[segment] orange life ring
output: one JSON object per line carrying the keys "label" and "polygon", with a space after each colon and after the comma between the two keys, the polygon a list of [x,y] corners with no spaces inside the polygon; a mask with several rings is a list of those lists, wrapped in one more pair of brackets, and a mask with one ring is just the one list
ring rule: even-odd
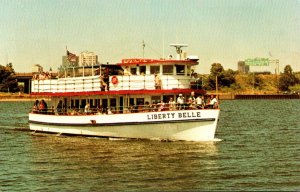
{"label": "orange life ring", "polygon": [[118,84],[118,78],[115,76],[113,76],[111,80],[111,81],[114,85]]}

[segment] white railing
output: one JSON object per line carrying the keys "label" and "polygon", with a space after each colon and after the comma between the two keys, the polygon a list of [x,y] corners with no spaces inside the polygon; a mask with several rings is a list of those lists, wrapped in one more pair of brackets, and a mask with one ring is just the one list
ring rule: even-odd
{"label": "white railing", "polygon": [[[73,92],[96,91],[101,91],[101,87],[100,80],[99,76],[88,76],[84,77],[75,77],[54,79],[40,80],[32,80],[32,92],[38,93],[41,92]],[[119,75],[121,76],[110,76],[108,84],[109,84],[109,90],[113,91],[124,90],[152,90],[156,89],[155,84],[155,77],[152,75],[139,75],[125,76]],[[190,81],[191,81],[189,76],[162,75],[160,76],[161,84],[161,89],[181,89],[190,88]],[[112,82],[112,77],[117,77],[119,83],[113,84]]]}

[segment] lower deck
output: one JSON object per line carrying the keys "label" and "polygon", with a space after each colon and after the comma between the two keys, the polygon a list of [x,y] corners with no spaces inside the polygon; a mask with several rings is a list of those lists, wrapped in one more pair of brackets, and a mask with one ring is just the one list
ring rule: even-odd
{"label": "lower deck", "polygon": [[145,112],[163,111],[184,110],[202,109],[209,108],[213,108],[214,106],[209,105],[209,97],[205,96],[201,96],[202,103],[193,102],[189,102],[188,99],[191,96],[187,94],[183,96],[185,102],[180,104],[177,101],[178,97],[174,94],[150,95],[144,95],[98,95],[84,96],[62,97],[51,97],[43,99],[43,102],[45,102],[45,106],[41,106],[41,101],[37,100],[35,105],[32,110],[33,113],[51,114],[60,115],[83,115],[106,114],[138,113]]}

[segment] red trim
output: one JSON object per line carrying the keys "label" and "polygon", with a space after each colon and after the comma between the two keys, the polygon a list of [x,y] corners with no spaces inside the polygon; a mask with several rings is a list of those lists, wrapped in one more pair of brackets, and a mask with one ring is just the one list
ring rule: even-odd
{"label": "red trim", "polygon": [[143,65],[152,64],[171,64],[169,63],[176,64],[184,64],[182,65],[189,63],[193,65],[197,65],[198,63],[197,61],[189,60],[163,60],[145,59],[137,59],[133,58],[135,59],[124,59],[123,58],[122,63],[118,63],[117,65],[124,66],[128,66],[140,64],[145,64]]}
{"label": "red trim", "polygon": [[96,95],[129,95],[148,94],[180,94],[178,93],[186,94],[190,94],[193,90],[195,93],[202,94],[206,94],[206,91],[202,90],[182,89],[174,89],[170,90],[131,90],[111,91],[99,91],[79,92],[57,92],[53,93],[49,92],[33,93],[31,93],[31,96],[77,96]]}

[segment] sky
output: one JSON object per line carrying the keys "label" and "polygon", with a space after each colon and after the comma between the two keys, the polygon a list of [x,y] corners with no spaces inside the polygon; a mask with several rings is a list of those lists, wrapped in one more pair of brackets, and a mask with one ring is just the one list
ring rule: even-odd
{"label": "sky", "polygon": [[[166,57],[170,54],[175,54],[175,49],[168,45],[178,43],[188,44],[188,47],[183,49],[189,55],[197,55],[199,59],[199,65],[195,71],[199,73],[210,73],[211,63],[221,63],[224,69],[230,69],[237,70],[237,62],[249,58],[261,57],[279,60],[280,72],[287,65],[291,65],[293,71],[300,71],[300,0],[0,0],[0,65],[5,65],[11,61],[16,72],[31,72],[33,64],[41,64],[46,72],[51,67],[55,72],[62,62],[62,56],[66,55],[66,46],[69,51],[78,55],[83,51],[91,51],[98,55],[100,63],[117,63],[126,58],[143,58],[143,52],[142,42],[145,41],[144,57],[155,59]],[[249,70],[268,70],[274,73],[275,66],[271,65],[267,67],[254,67]]]}

